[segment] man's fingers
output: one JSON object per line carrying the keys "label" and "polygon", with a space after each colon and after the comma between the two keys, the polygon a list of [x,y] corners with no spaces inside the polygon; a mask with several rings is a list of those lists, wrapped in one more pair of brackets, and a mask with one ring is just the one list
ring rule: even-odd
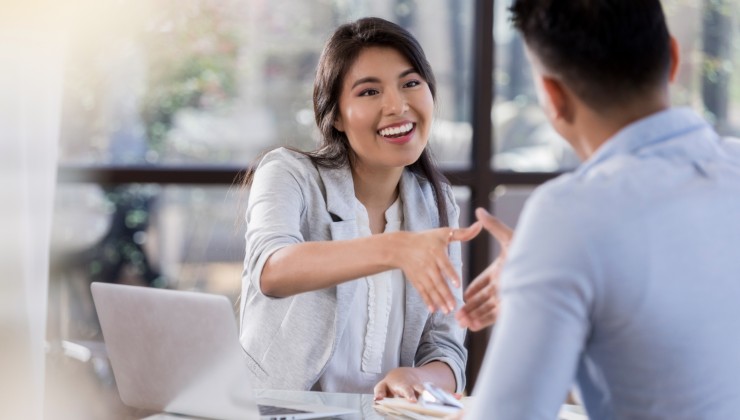
{"label": "man's fingers", "polygon": [[461,328],[467,328],[470,320],[465,310],[465,307],[461,307],[455,315],[456,320],[457,319],[458,323]]}
{"label": "man's fingers", "polygon": [[477,276],[471,283],[465,291],[463,295],[463,298],[466,303],[476,295],[483,288],[487,285],[489,281],[489,277],[488,273],[490,266],[482,273]]}
{"label": "man's fingers", "polygon": [[501,261],[498,257],[493,263],[477,276],[464,292],[464,299],[466,302],[470,299],[482,289],[491,283],[495,283],[497,282],[501,267]]}
{"label": "man's fingers", "polygon": [[494,324],[496,317],[496,313],[486,315],[484,318],[474,320],[469,323],[468,327],[471,331],[476,332],[482,330],[482,329]]}
{"label": "man's fingers", "polygon": [[486,311],[494,308],[497,300],[495,286],[491,285],[482,289],[468,300],[463,307],[464,314],[469,320],[473,320],[482,316]]}
{"label": "man's fingers", "polygon": [[498,312],[498,300],[488,300],[473,308],[468,308],[466,307],[460,310],[456,316],[459,325],[464,328],[467,328],[473,331],[477,331],[483,328],[491,325],[495,322]]}
{"label": "man's fingers", "polygon": [[482,294],[479,302],[474,306],[468,309],[466,313],[471,321],[486,319],[485,318],[494,313],[498,305],[498,300],[492,294],[484,295]]}
{"label": "man's fingers", "polygon": [[478,207],[475,212],[476,216],[486,230],[492,234],[505,249],[507,247],[513,236],[513,230],[483,208]]}

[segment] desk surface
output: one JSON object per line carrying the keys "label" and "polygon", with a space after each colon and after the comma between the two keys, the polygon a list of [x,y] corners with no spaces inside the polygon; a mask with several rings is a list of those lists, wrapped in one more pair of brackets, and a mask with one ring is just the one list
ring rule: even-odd
{"label": "desk surface", "polygon": [[[354,409],[357,413],[335,417],[344,420],[375,420],[391,418],[384,415],[376,410],[372,394],[356,394],[303,391],[271,390],[255,390],[256,398],[265,398],[299,402],[311,404],[333,406]],[[559,420],[588,420],[580,407],[564,405],[559,416]],[[143,420],[181,420],[189,418],[178,415],[158,414],[148,417]]]}

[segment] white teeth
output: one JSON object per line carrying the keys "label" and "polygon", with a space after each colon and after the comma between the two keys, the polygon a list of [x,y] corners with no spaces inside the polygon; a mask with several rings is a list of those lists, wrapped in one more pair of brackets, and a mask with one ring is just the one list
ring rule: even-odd
{"label": "white teeth", "polygon": [[403,134],[407,134],[409,132],[413,129],[413,123],[406,123],[405,125],[384,129],[379,131],[379,134],[386,137],[391,136],[395,136]]}

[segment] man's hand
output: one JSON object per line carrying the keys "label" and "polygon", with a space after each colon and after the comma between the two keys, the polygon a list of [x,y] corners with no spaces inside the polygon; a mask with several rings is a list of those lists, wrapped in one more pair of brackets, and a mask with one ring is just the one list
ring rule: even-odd
{"label": "man's hand", "polygon": [[462,327],[477,331],[491,325],[495,322],[498,311],[499,302],[498,291],[498,282],[501,270],[505,262],[511,240],[513,236],[513,230],[482,208],[477,208],[475,214],[484,227],[499,243],[501,247],[501,251],[499,255],[489,267],[476,277],[464,293],[465,304],[456,315],[458,322]]}

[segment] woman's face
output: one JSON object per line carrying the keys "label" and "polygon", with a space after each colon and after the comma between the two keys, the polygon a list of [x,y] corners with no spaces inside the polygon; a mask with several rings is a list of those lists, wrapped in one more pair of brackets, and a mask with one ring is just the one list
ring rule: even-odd
{"label": "woman's face", "polygon": [[334,125],[338,130],[345,133],[356,158],[355,163],[370,168],[395,168],[407,166],[417,160],[427,143],[433,117],[434,102],[429,87],[404,56],[394,49],[385,47],[371,47],[363,50],[345,75],[342,91],[339,101],[339,114]]}

